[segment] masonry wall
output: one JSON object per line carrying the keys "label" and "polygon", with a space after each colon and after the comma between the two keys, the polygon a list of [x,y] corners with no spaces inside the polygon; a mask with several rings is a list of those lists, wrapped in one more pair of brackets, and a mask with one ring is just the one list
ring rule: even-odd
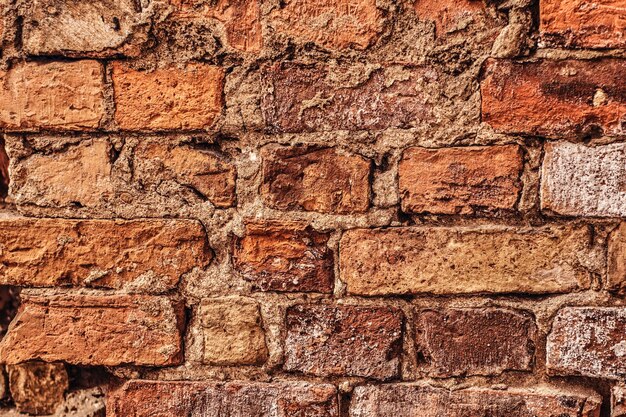
{"label": "masonry wall", "polygon": [[412,416],[571,417],[626,417],[626,304],[626,11],[625,0],[1,0],[0,141],[0,415],[111,416],[408,417]]}

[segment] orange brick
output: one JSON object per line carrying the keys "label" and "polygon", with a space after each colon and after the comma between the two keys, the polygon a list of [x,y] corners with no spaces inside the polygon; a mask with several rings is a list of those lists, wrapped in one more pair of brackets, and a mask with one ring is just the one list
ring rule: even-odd
{"label": "orange brick", "polygon": [[428,0],[416,0],[414,6],[419,17],[435,21],[437,37],[452,29],[458,22],[470,18],[476,13],[483,11],[485,7],[483,1],[477,0],[440,0],[436,1]]}

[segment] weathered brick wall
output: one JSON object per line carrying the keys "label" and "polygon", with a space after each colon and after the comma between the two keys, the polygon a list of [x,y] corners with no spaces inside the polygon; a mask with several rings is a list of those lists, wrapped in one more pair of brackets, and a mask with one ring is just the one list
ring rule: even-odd
{"label": "weathered brick wall", "polygon": [[373,417],[626,417],[626,319],[626,203],[626,0],[1,0],[0,131],[0,417],[50,413],[58,416]]}

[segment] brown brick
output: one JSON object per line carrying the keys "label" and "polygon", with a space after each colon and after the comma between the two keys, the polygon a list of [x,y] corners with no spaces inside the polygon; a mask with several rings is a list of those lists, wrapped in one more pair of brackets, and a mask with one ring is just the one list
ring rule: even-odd
{"label": "brown brick", "polygon": [[19,311],[0,345],[0,361],[11,364],[37,359],[48,362],[61,361],[73,364],[114,366],[124,364],[159,366],[178,364],[182,362],[182,329],[184,325],[184,306],[165,297],[145,296],[91,296],[87,295],[31,296],[24,295]]}
{"label": "brown brick", "polygon": [[626,309],[618,307],[568,307],[560,310],[553,321],[552,328],[547,340],[547,368],[551,374],[560,375],[580,375],[592,377],[622,379],[626,376],[626,363],[623,359],[626,355]]}
{"label": "brown brick", "polygon": [[136,179],[144,184],[154,184],[172,180],[197,192],[218,208],[232,207],[236,199],[235,189],[236,185],[236,167],[223,156],[215,152],[159,142],[142,141],[135,149],[133,165],[135,172]]}
{"label": "brown brick", "polygon": [[626,47],[626,0],[541,0],[540,5],[540,28],[543,40],[546,44],[579,48],[621,48]]}
{"label": "brown brick", "polygon": [[[281,132],[307,132],[341,130],[376,130],[394,127],[399,128],[407,128],[422,124],[432,117],[431,107],[428,103],[428,95],[420,85],[434,82],[437,75],[420,68],[402,69],[394,67],[376,70],[368,74],[358,69],[347,67],[332,68],[320,65],[307,65],[289,62],[284,62],[262,67],[262,74],[266,87],[266,93],[263,97],[261,105],[267,128],[272,131]],[[363,77],[363,81],[355,86],[347,86],[332,80],[332,73],[349,73],[351,70]]]}
{"label": "brown brick", "polygon": [[576,60],[525,62],[521,63],[498,60],[489,60],[486,66],[486,74],[481,86],[482,96],[482,119],[500,132],[550,136],[566,136],[592,134],[617,135],[622,134],[626,115],[626,88],[623,81],[626,76],[626,60],[610,59],[592,61]]}
{"label": "brown brick", "polygon": [[147,39],[150,22],[145,19],[145,13],[136,10],[136,3],[132,0],[117,0],[113,2],[104,0],[80,1],[36,0],[28,3],[28,7],[23,12],[24,19],[23,28],[23,45],[26,52],[32,55],[57,55],[106,57],[120,54],[135,56],[141,52],[141,47]]}
{"label": "brown brick", "polygon": [[57,408],[64,399],[64,394],[69,386],[69,378],[64,364],[60,363],[28,362],[20,364],[12,365],[8,366],[9,384],[12,399],[15,403],[17,410],[23,413],[38,415],[46,415],[53,414]]}
{"label": "brown brick", "polygon": [[441,0],[437,1],[423,0],[415,0],[414,5],[416,12],[421,19],[426,19],[434,21],[436,26],[436,35],[440,36],[454,30],[460,23],[465,22],[470,19],[474,20],[474,15],[478,14],[484,11],[485,5],[482,1],[476,0]]}
{"label": "brown brick", "polygon": [[620,383],[612,387],[611,392],[611,417],[622,417],[626,416],[626,386],[624,383]]}
{"label": "brown brick", "polygon": [[292,0],[280,4],[270,15],[269,26],[278,34],[287,36],[302,44],[312,42],[324,47],[338,50],[350,48],[363,50],[374,43],[383,29],[383,15],[375,0]]}
{"label": "brown brick", "polygon": [[419,357],[424,358],[423,368],[431,377],[445,377],[475,375],[496,375],[508,370],[527,371],[532,369],[536,328],[533,318],[525,312],[499,308],[464,308],[460,309],[423,310],[416,313],[416,340]]}
{"label": "brown brick", "polygon": [[220,383],[180,381],[148,381],[134,380],[127,383],[122,387],[110,394],[107,403],[107,417],[146,417],[158,415],[163,416],[205,415],[208,411],[212,417],[225,417],[244,416],[267,417],[281,416],[300,417],[338,417],[337,393],[334,385],[299,382],[271,383],[272,384],[240,382]]}
{"label": "brown brick", "polygon": [[9,159],[6,152],[3,139],[0,139],[0,203],[3,202],[8,193],[9,185]]}
{"label": "brown brick", "polygon": [[500,417],[599,417],[602,398],[595,393],[562,391],[541,386],[534,389],[524,389],[510,388],[506,390],[495,390],[480,388],[473,388],[450,391],[446,389],[414,384],[387,384],[363,386],[355,388],[349,411],[349,417],[371,417],[384,416],[407,417],[438,417],[442,416],[451,417],[487,416]]}
{"label": "brown brick", "polygon": [[412,227],[385,229],[356,229],[345,232],[340,243],[340,278],[346,282],[348,293],[364,295],[415,294],[423,293],[444,294],[493,293],[562,293],[589,288],[592,272],[602,267],[586,261],[599,256],[598,250],[590,247],[590,231],[585,227],[549,227],[516,229],[497,226],[479,228]]}
{"label": "brown brick", "polygon": [[617,143],[594,147],[566,142],[549,142],[544,145],[545,154],[543,161],[541,181],[541,208],[556,214],[576,216],[583,216],[622,217],[626,216],[626,184],[624,180],[626,176],[626,143]]}
{"label": "brown brick", "polygon": [[250,52],[258,52],[262,46],[262,38],[260,20],[260,10],[258,0],[219,0],[215,1],[205,0],[169,0],[177,8],[172,17],[176,19],[215,19],[223,24],[228,44],[235,49]]}
{"label": "brown brick", "polygon": [[327,246],[329,234],[315,231],[306,224],[298,222],[260,222],[256,223],[248,223],[244,237],[237,239],[235,243],[233,258],[234,266],[243,276],[247,280],[252,282],[255,287],[263,291],[300,292],[319,292],[328,293],[332,292],[334,281],[334,259],[332,251]]}
{"label": "brown brick", "polygon": [[0,243],[0,284],[43,287],[63,285],[102,287],[147,292],[162,292],[174,288],[183,274],[189,272],[195,267],[203,267],[208,264],[212,255],[208,246],[206,233],[200,222],[189,220],[141,220],[125,221],[91,220],[35,219],[17,217],[2,217],[0,221],[0,229],[3,237]]}
{"label": "brown brick", "polygon": [[222,92],[225,74],[221,68],[207,64],[191,63],[182,68],[174,66],[148,71],[135,70],[120,62],[114,62],[113,67],[113,82],[116,107],[115,119],[120,128],[126,130],[149,130],[154,131],[184,129],[189,130],[200,130],[210,128],[222,109]]}
{"label": "brown brick", "polygon": [[325,213],[348,214],[368,211],[370,192],[369,181],[371,162],[361,156],[348,154],[329,148],[297,148],[263,148],[263,183],[261,187],[261,193],[266,204],[273,208],[283,210],[301,210]]}
{"label": "brown brick", "polygon": [[102,65],[96,61],[85,60],[81,61],[40,63],[34,62],[20,63],[8,71],[0,73],[0,128],[7,130],[26,131],[43,129],[50,130],[82,130],[99,128],[105,117],[104,88],[104,75]]}
{"label": "brown brick", "polygon": [[268,356],[261,316],[258,303],[253,300],[240,297],[230,297],[232,298],[203,299],[198,312],[204,342],[203,357],[203,362],[213,365],[253,365],[265,363]]}
{"label": "brown brick", "polygon": [[287,331],[285,343],[285,357],[284,370],[295,371],[318,376],[357,376],[385,380],[399,376],[400,355],[402,340],[403,314],[398,309],[380,307],[333,306],[315,305],[299,305],[288,308],[286,321]]}
{"label": "brown brick", "polygon": [[399,165],[399,187],[402,198],[402,211],[413,213],[470,214],[479,210],[514,209],[521,189],[520,177],[523,164],[520,148],[515,145],[501,146],[436,149],[429,149],[418,147],[410,148],[405,151]]}
{"label": "brown brick", "polygon": [[622,293],[626,291],[626,222],[622,222],[618,228],[610,234],[608,246],[608,281],[607,286],[609,290],[618,291]]}

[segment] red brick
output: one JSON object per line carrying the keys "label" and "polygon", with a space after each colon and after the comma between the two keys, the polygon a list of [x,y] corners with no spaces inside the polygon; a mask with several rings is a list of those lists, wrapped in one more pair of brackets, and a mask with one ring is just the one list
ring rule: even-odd
{"label": "red brick", "polygon": [[471,214],[479,210],[514,209],[521,189],[520,177],[523,164],[521,150],[515,144],[506,146],[430,149],[417,147],[406,149],[399,165],[399,187],[402,198],[402,211],[413,213]]}
{"label": "red brick", "polygon": [[422,310],[416,313],[416,339],[418,355],[423,358],[424,363],[422,367],[430,376],[439,377],[478,375],[496,375],[509,370],[526,371],[531,370],[534,356],[534,340],[537,333],[533,318],[525,312],[499,308],[464,308],[460,309]]}
{"label": "red brick", "polygon": [[64,364],[60,363],[28,362],[20,364],[8,366],[9,384],[11,395],[17,410],[23,413],[38,415],[46,415],[53,414],[62,401],[63,403],[65,391],[69,388],[69,378]]}
{"label": "red brick", "polygon": [[626,47],[626,0],[540,0],[540,28],[542,36],[544,42],[553,45],[580,48],[621,48]]}
{"label": "red brick", "polygon": [[485,77],[481,85],[482,99],[482,119],[500,132],[550,136],[566,136],[593,134],[616,135],[623,134],[626,114],[626,88],[623,81],[626,76],[626,60],[611,59],[593,60],[577,60],[518,62],[491,60],[486,65]]}
{"label": "red brick", "polygon": [[184,305],[164,297],[144,296],[97,296],[81,295],[37,296],[23,295],[21,306],[6,335],[0,344],[0,362],[13,364],[36,359],[48,362],[61,361],[73,364],[114,366],[124,364],[159,366],[178,364],[182,362],[182,329],[184,325]]}
{"label": "red brick", "polygon": [[207,266],[212,257],[204,229],[199,222],[190,220],[138,220],[128,221],[94,220],[37,219],[17,217],[0,217],[0,228],[3,238],[0,244],[0,284],[43,287],[63,285],[100,287],[145,292],[162,292],[175,288],[182,275],[197,267]]}
{"label": "red brick", "polygon": [[400,355],[402,340],[403,314],[397,309],[382,307],[331,306],[317,305],[298,305],[288,309],[286,321],[287,332],[285,343],[285,357],[284,370],[319,376],[358,376],[384,380],[399,376]]}
{"label": "red brick", "polygon": [[626,363],[624,359],[626,355],[626,309],[619,307],[568,307],[560,310],[554,319],[551,330],[547,340],[547,366],[549,373],[557,375],[580,375],[592,377],[616,379],[623,380],[626,375]]}
{"label": "red brick", "polygon": [[287,36],[302,44],[312,42],[327,48],[340,50],[348,48],[365,49],[376,41],[383,28],[384,23],[382,11],[378,8],[375,0],[292,0],[281,3],[269,16],[269,26],[278,34]]}
{"label": "red brick", "polygon": [[182,68],[174,66],[148,71],[135,70],[123,63],[114,62],[112,75],[116,108],[115,119],[120,129],[129,130],[161,131],[166,130],[200,130],[210,128],[222,110],[223,103],[222,94],[224,79],[224,72],[221,68],[207,64],[191,63]]}
{"label": "red brick", "polygon": [[169,0],[177,8],[172,17],[176,19],[214,19],[222,23],[226,34],[227,42],[232,48],[248,52],[258,52],[262,46],[262,38],[260,20],[260,9],[258,0],[218,0],[217,2],[208,0]]}
{"label": "red brick", "polygon": [[469,19],[474,19],[474,15],[481,13],[485,8],[485,4],[479,0],[441,0],[437,1],[423,0],[415,0],[414,6],[419,18],[432,20],[435,22],[437,36],[440,36],[455,28],[461,22],[467,21]]}
{"label": "red brick", "polygon": [[332,292],[334,281],[334,267],[333,254],[327,245],[329,234],[315,231],[306,224],[298,222],[259,222],[247,224],[246,233],[243,237],[236,240],[234,249],[233,260],[235,268],[260,291],[301,292],[319,292],[328,293]]}
{"label": "red brick", "polygon": [[129,382],[109,395],[107,402],[107,417],[131,417],[204,415],[208,412],[211,416],[218,417],[250,416],[261,417],[287,416],[292,417],[338,417],[337,393],[334,385],[291,382],[266,384],[262,383],[232,382],[228,383],[147,381],[135,380]]}
{"label": "red brick", "polygon": [[356,73],[363,76],[364,81],[354,86],[347,86],[332,81],[328,74],[350,72],[351,68],[332,68],[320,65],[307,65],[289,62],[284,62],[262,67],[262,75],[267,88],[261,104],[266,124],[270,131],[283,132],[307,132],[341,130],[376,130],[394,127],[399,128],[409,128],[423,123],[432,117],[431,106],[428,102],[428,95],[420,85],[435,82],[437,77],[435,73],[420,68],[400,69],[395,67],[376,70],[368,74],[361,73],[355,68]]}
{"label": "red brick", "polygon": [[52,130],[61,131],[95,129],[100,127],[105,118],[104,83],[104,73],[102,65],[96,61],[84,60],[83,61],[42,63],[32,62],[21,63],[7,71],[0,72],[0,128],[13,131]]}
{"label": "red brick", "polygon": [[446,389],[414,384],[388,384],[357,387],[354,391],[348,417],[372,417],[383,416],[406,417],[438,417],[442,416],[453,417],[485,416],[500,417],[599,417],[602,398],[597,394],[590,392],[568,392],[541,386],[533,389],[510,388],[506,390],[494,390],[482,388],[473,388],[450,391]]}
{"label": "red brick", "polygon": [[340,214],[366,212],[369,206],[370,192],[369,179],[372,162],[360,156],[348,154],[329,148],[318,149],[314,148],[265,148],[262,153],[263,161],[263,183],[260,190],[266,204],[273,208],[283,210],[300,210]]}
{"label": "red brick", "polygon": [[609,290],[618,291],[623,294],[626,290],[626,222],[622,222],[618,228],[611,233],[608,245],[608,278],[607,286]]}

